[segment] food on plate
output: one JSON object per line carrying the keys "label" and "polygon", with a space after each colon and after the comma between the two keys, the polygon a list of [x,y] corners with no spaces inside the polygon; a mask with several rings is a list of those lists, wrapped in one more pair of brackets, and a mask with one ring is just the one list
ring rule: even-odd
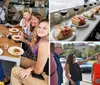
{"label": "food on plate", "polygon": [[83,15],[88,18],[94,18],[94,14],[90,12],[85,12]]}
{"label": "food on plate", "polygon": [[100,10],[97,8],[95,8],[90,11],[95,14],[99,13]]}
{"label": "food on plate", "polygon": [[66,26],[62,27],[55,27],[54,30],[54,36],[56,40],[61,40],[67,38],[71,36],[73,31],[72,28],[68,27],[69,26]]}
{"label": "food on plate", "polygon": [[21,36],[17,35],[13,35],[12,38],[13,40],[18,41],[19,41]]}
{"label": "food on plate", "polygon": [[16,48],[14,48],[13,51],[14,54],[19,54],[20,52],[20,50]]}
{"label": "food on plate", "polygon": [[15,47],[14,52],[20,52],[20,50],[16,48]]}
{"label": "food on plate", "polygon": [[15,39],[20,39],[20,37],[16,36]]}
{"label": "food on plate", "polygon": [[97,10],[100,10],[100,6],[99,6],[95,8],[99,9]]}
{"label": "food on plate", "polygon": [[12,31],[16,31],[16,29],[12,29]]}
{"label": "food on plate", "polygon": [[72,23],[78,26],[81,26],[86,24],[85,18],[81,16],[74,16],[72,19]]}
{"label": "food on plate", "polygon": [[9,48],[8,51],[11,55],[18,56],[22,55],[24,52],[25,51],[21,48],[16,46],[13,46]]}
{"label": "food on plate", "polygon": [[20,30],[16,28],[12,28],[8,30],[11,32],[18,32]]}

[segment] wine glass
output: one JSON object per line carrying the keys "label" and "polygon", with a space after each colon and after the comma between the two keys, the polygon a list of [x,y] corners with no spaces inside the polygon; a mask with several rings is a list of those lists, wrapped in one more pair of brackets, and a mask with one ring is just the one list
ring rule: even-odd
{"label": "wine glass", "polygon": [[95,1],[94,3],[94,7],[96,7],[97,3]]}
{"label": "wine glass", "polygon": [[68,23],[65,22],[66,16],[66,15],[68,12],[68,10],[66,9],[62,10],[60,10],[60,14],[62,15],[63,19],[63,23],[61,24],[65,24],[64,25]]}
{"label": "wine glass", "polygon": [[89,0],[84,0],[85,5],[87,3],[88,3]]}
{"label": "wine glass", "polygon": [[87,7],[87,5],[85,4],[82,6],[84,7],[84,11],[86,11]]}
{"label": "wine glass", "polygon": [[4,43],[4,50],[7,50],[8,48],[8,43]]}
{"label": "wine glass", "polygon": [[89,4],[90,6],[91,9],[93,5],[92,3]]}
{"label": "wine glass", "polygon": [[58,13],[54,13],[54,20],[55,24],[58,24],[60,20],[60,14]]}
{"label": "wine glass", "polygon": [[98,1],[100,0],[95,0]]}
{"label": "wine glass", "polygon": [[80,7],[76,7],[72,9],[75,11],[75,15],[77,15],[79,8]]}

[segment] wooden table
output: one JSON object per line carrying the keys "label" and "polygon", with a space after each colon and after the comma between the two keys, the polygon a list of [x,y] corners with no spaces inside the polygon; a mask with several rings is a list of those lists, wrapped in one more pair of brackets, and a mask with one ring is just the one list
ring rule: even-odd
{"label": "wooden table", "polygon": [[[0,60],[4,60],[14,62],[16,62],[16,66],[17,64],[19,67],[20,63],[20,60],[21,56],[14,56],[8,53],[8,51],[3,48],[4,44],[4,43],[8,43],[8,47],[15,46],[21,47],[21,43],[16,43],[14,40],[10,39],[6,38],[8,37],[2,37],[4,38],[0,38],[0,45],[4,52],[3,53],[0,57]],[[9,34],[9,28],[5,27],[5,26],[0,24],[0,32],[5,34]],[[18,33],[13,33],[13,35],[16,34]],[[17,28],[20,30],[21,30],[21,28]]]}

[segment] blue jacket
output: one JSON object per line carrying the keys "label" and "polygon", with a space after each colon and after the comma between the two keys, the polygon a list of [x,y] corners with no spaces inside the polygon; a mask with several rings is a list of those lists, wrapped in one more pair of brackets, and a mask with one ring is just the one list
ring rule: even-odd
{"label": "blue jacket", "polygon": [[1,61],[0,63],[0,81],[4,81],[4,73]]}
{"label": "blue jacket", "polygon": [[55,52],[54,54],[54,58],[56,62],[57,66],[58,79],[58,85],[62,85],[60,84],[63,83],[63,69],[59,59],[60,59],[59,55]]}

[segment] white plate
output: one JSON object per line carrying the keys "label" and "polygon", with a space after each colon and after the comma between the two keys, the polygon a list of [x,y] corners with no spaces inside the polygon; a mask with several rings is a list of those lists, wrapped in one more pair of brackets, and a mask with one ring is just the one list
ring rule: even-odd
{"label": "white plate", "polygon": [[12,32],[19,32],[19,29],[15,28],[10,28],[9,31]]}
{"label": "white plate", "polygon": [[87,23],[84,25],[79,26],[75,25],[77,28],[84,28],[88,26],[90,24]]}
{"label": "white plate", "polygon": [[0,55],[4,54],[3,53],[3,51],[0,47]]}
{"label": "white plate", "polygon": [[[18,56],[22,55],[24,52],[25,51],[21,48],[16,46],[13,46],[9,48],[8,51],[11,55]],[[21,52],[14,52],[14,49],[17,49]]]}
{"label": "white plate", "polygon": [[95,17],[91,18],[86,18],[89,20],[95,20],[97,18]]}
{"label": "white plate", "polygon": [[76,35],[76,32],[72,32],[72,35],[69,37],[65,39],[61,40],[56,40],[53,33],[54,33],[54,28],[50,33],[50,40],[53,41],[70,41],[74,39]]}
{"label": "white plate", "polygon": [[100,11],[99,13],[95,13],[95,15],[100,15]]}
{"label": "white plate", "polygon": [[89,18],[83,15],[84,18],[90,20],[95,20],[96,19],[95,15],[93,18]]}
{"label": "white plate", "polygon": [[[13,35],[12,38],[13,40],[20,41],[20,37],[22,36],[17,35]],[[19,39],[15,38],[18,37],[19,37]]]}

